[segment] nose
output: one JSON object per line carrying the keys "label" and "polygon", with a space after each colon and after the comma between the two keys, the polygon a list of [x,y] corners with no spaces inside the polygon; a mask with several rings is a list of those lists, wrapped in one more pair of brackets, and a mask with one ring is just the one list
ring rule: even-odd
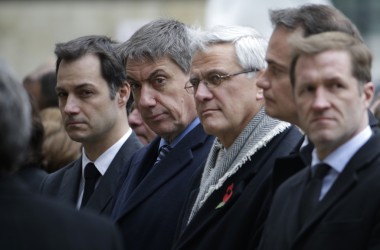
{"label": "nose", "polygon": [[270,82],[267,76],[266,70],[265,70],[258,72],[257,80],[256,84],[258,88],[260,88],[264,90],[266,90],[270,88]]}
{"label": "nose", "polygon": [[140,91],[139,95],[134,95],[135,101],[140,104],[138,105],[143,108],[147,108],[155,106],[156,102],[155,96],[156,94],[154,89],[145,84],[141,86],[141,93]]}
{"label": "nose", "polygon": [[212,94],[208,87],[204,84],[204,81],[201,81],[198,86],[194,95],[195,100],[199,101],[203,101],[209,99],[211,99],[213,95]]}
{"label": "nose", "polygon": [[319,110],[328,108],[329,106],[330,108],[330,103],[328,98],[328,94],[325,89],[324,89],[320,87],[318,89],[317,87],[315,94],[313,102],[313,108],[315,109],[319,109]]}
{"label": "nose", "polygon": [[76,98],[71,95],[68,95],[66,102],[64,105],[64,113],[68,115],[71,115],[79,113],[80,110],[78,105],[77,102]]}

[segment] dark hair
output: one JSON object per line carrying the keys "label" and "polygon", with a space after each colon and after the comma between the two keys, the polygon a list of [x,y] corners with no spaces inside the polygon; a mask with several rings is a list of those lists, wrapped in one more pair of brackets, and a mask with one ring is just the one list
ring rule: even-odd
{"label": "dark hair", "polygon": [[307,37],[307,39],[299,35],[291,36],[290,43],[293,48],[293,54],[290,72],[291,83],[294,87],[295,81],[295,67],[299,57],[302,55],[311,55],[330,50],[337,50],[346,51],[350,56],[351,60],[352,74],[361,84],[365,84],[371,81],[371,72],[372,56],[370,51],[367,46],[351,36],[345,33],[339,32],[326,32]]}
{"label": "dark hair", "polygon": [[32,99],[29,94],[29,98],[31,106],[31,124],[32,126],[31,135],[26,153],[26,158],[20,168],[32,167],[36,167],[41,168],[43,160],[42,149],[43,142],[44,138],[44,129],[39,112],[37,107],[37,103]]}
{"label": "dark hair", "polygon": [[0,173],[7,173],[13,171],[21,163],[24,158],[25,153],[27,149],[31,131],[31,114],[30,103],[26,92],[22,85],[11,73],[9,68],[0,61],[0,130],[2,134],[0,142],[0,158],[1,164]]}
{"label": "dark hair", "polygon": [[308,4],[300,6],[299,8],[289,8],[277,10],[272,10],[269,12],[271,21],[275,28],[280,26],[291,30],[295,30],[298,28],[302,28],[304,32],[305,37],[315,34],[331,31],[338,31],[346,33],[352,36],[362,42],[364,41],[358,29],[345,15],[333,6],[318,4]]}
{"label": "dark hair", "polygon": [[122,56],[124,65],[125,65],[128,59],[137,60],[147,60],[154,61],[167,56],[176,63],[185,74],[190,73],[191,61],[190,41],[188,33],[188,28],[181,22],[170,19],[158,19],[143,26],[132,35],[130,39],[118,46],[118,53]]}
{"label": "dark hair", "polygon": [[41,109],[49,107],[58,107],[58,98],[55,90],[57,78],[55,72],[48,72],[41,77],[41,99],[42,99],[40,104],[39,107]]}
{"label": "dark hair", "polygon": [[121,59],[115,51],[116,42],[105,36],[91,35],[93,36],[86,36],[80,37],[65,43],[60,43],[56,44],[55,53],[57,55],[56,72],[58,72],[59,66],[62,60],[72,61],[79,58],[86,54],[93,54],[99,57],[101,65],[101,71],[102,75],[107,82],[111,93],[111,99],[114,98],[119,88],[125,84],[125,70]]}

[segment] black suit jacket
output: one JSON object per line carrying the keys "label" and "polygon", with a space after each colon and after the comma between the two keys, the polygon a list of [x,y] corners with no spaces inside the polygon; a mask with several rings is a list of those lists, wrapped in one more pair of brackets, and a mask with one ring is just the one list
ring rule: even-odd
{"label": "black suit jacket", "polygon": [[[268,212],[271,200],[271,176],[275,158],[289,154],[292,149],[302,136],[296,127],[291,127],[286,130],[275,137],[264,147],[254,154],[235,174],[228,178],[221,188],[216,191],[211,195],[193,218],[190,223],[186,226],[193,204],[199,191],[199,187],[200,177],[193,185],[193,190],[189,198],[180,223],[180,232],[173,249],[217,249],[219,250],[224,249],[228,250],[235,249],[252,249],[258,245],[262,231],[262,228]],[[233,184],[232,195],[222,207],[217,208],[225,198],[228,188]]]}
{"label": "black suit jacket", "polygon": [[48,197],[44,197],[30,192],[28,187],[14,177],[0,177],[0,241],[1,249],[12,250],[53,250],[96,250],[113,249],[118,250],[123,249],[122,243],[122,239],[114,224],[110,221],[92,214],[77,210],[59,202],[51,201]]}
{"label": "black suit jacket", "polygon": [[212,136],[206,135],[201,124],[200,124],[191,131],[153,168],[152,167],[156,159],[160,138],[158,137],[147,146],[136,153],[133,157],[128,167],[129,171],[119,193],[117,201],[112,215],[115,219],[121,230],[125,240],[126,249],[133,250],[166,249],[170,249],[172,243],[179,214],[184,202],[189,189],[189,183],[196,170],[201,167],[208,154],[214,139]]}
{"label": "black suit jacket", "polygon": [[380,187],[380,136],[375,134],[352,158],[326,195],[318,205],[315,212],[306,221],[303,225],[299,225],[299,207],[301,196],[305,186],[309,169],[305,168],[293,176],[279,187],[275,195],[265,229],[260,249],[265,250],[285,250],[290,249],[294,250],[305,249],[309,250],[352,249],[380,249],[380,196],[378,191]]}
{"label": "black suit jacket", "polygon": [[[296,146],[288,156],[281,157],[276,160],[273,172],[273,192],[286,180],[298,172],[311,163],[311,156],[314,146],[311,142],[301,150],[301,147],[306,137],[302,137]],[[374,133],[378,133],[379,127],[378,129],[379,122],[372,113],[368,109],[369,124]]]}
{"label": "black suit jacket", "polygon": [[[119,180],[122,174],[124,168],[131,157],[136,151],[142,147],[141,143],[133,131],[130,136],[119,150],[106,172],[102,177],[96,189],[83,209],[89,209],[104,215],[110,215],[115,201],[115,194]],[[41,186],[41,193],[56,197],[61,200],[73,205],[76,206],[78,198],[79,186],[82,175],[82,160],[80,157],[79,159],[65,167],[55,172],[48,175],[44,180]]]}

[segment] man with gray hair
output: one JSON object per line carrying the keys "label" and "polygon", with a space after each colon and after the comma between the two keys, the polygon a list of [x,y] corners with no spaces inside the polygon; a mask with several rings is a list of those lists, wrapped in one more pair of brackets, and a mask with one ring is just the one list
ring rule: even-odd
{"label": "man with gray hair", "polygon": [[0,233],[1,249],[32,249],[47,250],[54,249],[67,250],[122,249],[120,236],[116,228],[111,222],[92,214],[82,213],[74,209],[35,194],[30,191],[27,185],[14,175],[23,160],[28,147],[31,133],[31,109],[27,94],[21,83],[9,72],[9,68],[0,61],[0,129],[1,133],[0,144]]}
{"label": "man with gray hair", "polygon": [[266,65],[264,58],[267,42],[257,31],[250,27],[228,26],[217,26],[210,30],[193,34],[195,44],[190,79],[186,86],[187,91],[194,96],[198,114],[206,132],[217,137],[214,142],[204,167],[195,180],[178,230],[178,237],[173,249],[252,249],[256,247],[260,239],[262,227],[268,211],[271,198],[271,173],[274,162],[277,157],[287,155],[301,137],[297,129],[288,123],[271,118],[265,113],[261,90],[256,85],[258,71],[265,69]]}
{"label": "man with gray hair", "polygon": [[124,236],[126,249],[147,250],[152,249],[170,249],[174,236],[179,215],[185,201],[190,181],[196,170],[201,167],[207,156],[214,138],[205,133],[197,115],[193,97],[187,93],[184,87],[189,78],[191,59],[189,28],[182,23],[172,19],[161,19],[150,22],[142,27],[127,41],[119,47],[125,61],[127,80],[131,87],[136,107],[141,113],[142,118],[146,123],[158,136],[147,146],[139,151],[134,155],[126,168],[129,170],[118,194],[116,203],[112,215],[119,226]]}

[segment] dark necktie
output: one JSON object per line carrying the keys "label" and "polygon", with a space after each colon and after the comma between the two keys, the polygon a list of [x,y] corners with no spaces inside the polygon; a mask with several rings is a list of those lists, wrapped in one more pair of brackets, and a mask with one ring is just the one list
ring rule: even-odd
{"label": "dark necktie", "polygon": [[158,156],[154,164],[154,166],[158,164],[159,160],[160,161],[170,152],[171,148],[169,145],[164,145],[160,148]]}
{"label": "dark necktie", "polygon": [[85,168],[84,173],[85,183],[83,195],[82,200],[81,207],[84,207],[93,193],[95,188],[95,185],[97,181],[101,174],[100,173],[97,169],[93,163],[88,163]]}
{"label": "dark necktie", "polygon": [[[300,211],[301,221],[302,225],[305,222],[306,218],[312,214],[315,208],[319,201],[320,192],[321,192],[323,178],[331,167],[327,164],[323,163],[320,163],[315,166],[315,171],[314,175],[312,175],[305,187],[301,201],[300,207],[301,209]],[[311,173],[311,168],[310,170],[310,175]]]}

